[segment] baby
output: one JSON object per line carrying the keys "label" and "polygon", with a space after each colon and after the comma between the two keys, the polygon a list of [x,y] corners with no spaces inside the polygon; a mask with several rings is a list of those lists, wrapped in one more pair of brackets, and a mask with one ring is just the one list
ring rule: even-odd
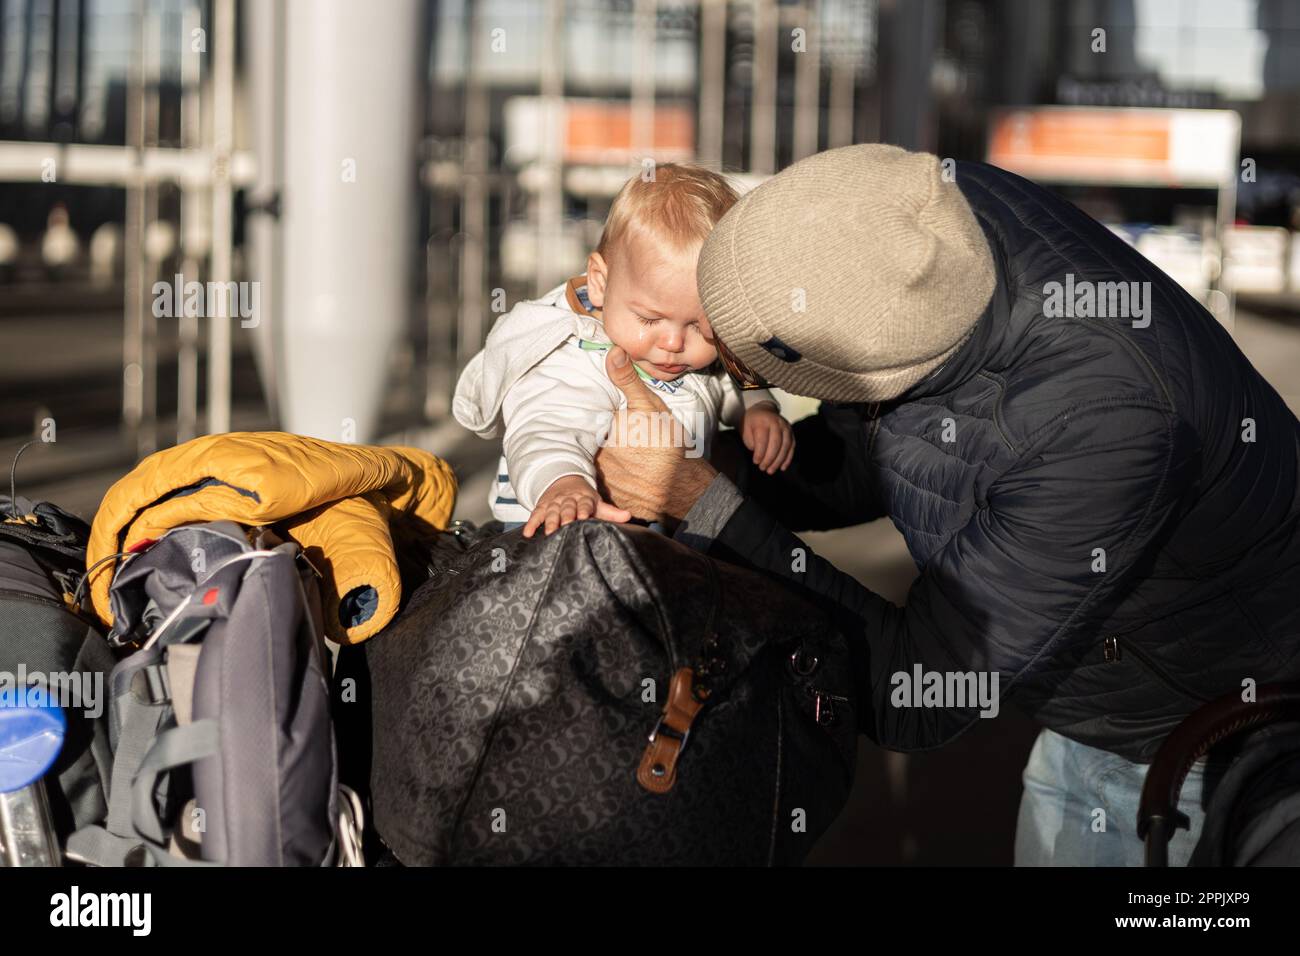
{"label": "baby", "polygon": [[525,537],[543,526],[547,535],[572,521],[618,513],[597,493],[595,455],[625,397],[606,375],[605,354],[614,345],[626,350],[643,382],[659,395],[678,424],[689,455],[706,455],[719,422],[738,427],[756,466],[770,474],[789,465],[795,447],[792,432],[768,390],[737,387],[722,369],[713,335],[696,291],[696,264],[705,237],[739,197],[722,176],[696,166],[661,164],[650,181],[636,175],[623,186],[611,206],[599,244],[588,257],[586,274],[569,280],[538,299],[522,302],[495,324],[482,351],[470,361],[457,384],[452,413],[462,425],[487,439],[503,434],[504,453],[490,497],[492,514],[510,529],[523,523]]}

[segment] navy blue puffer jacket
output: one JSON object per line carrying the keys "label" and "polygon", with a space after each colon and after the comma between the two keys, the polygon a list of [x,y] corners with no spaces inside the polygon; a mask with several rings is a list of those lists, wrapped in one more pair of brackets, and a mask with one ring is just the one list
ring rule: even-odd
{"label": "navy blue puffer jacket", "polygon": [[[895,749],[925,749],[946,743],[978,718],[978,707],[902,707],[890,702],[897,673],[997,672],[1002,697],[1067,737],[1147,762],[1165,735],[1199,703],[1250,684],[1300,678],[1300,422],[1212,316],[1149,261],[1078,209],[1022,178],[983,164],[957,164],[957,181],[988,237],[998,272],[997,290],[969,339],[947,363],[896,400],[882,405],[824,404],[820,414],[797,425],[795,463],[778,478],[750,474],[740,485],[749,496],[714,542],[715,552],[777,573],[839,610],[859,630],[864,732]],[[898,527],[920,572],[903,607],[893,606],[813,554],[804,567],[790,556],[803,545],[789,530],[840,528],[885,515]],[[1150,316],[1105,317],[1061,306],[1064,291],[1087,289],[1089,283],[1138,283]],[[1097,286],[1113,307],[1118,286]],[[844,268],[870,268],[870,250],[860,260]]]}

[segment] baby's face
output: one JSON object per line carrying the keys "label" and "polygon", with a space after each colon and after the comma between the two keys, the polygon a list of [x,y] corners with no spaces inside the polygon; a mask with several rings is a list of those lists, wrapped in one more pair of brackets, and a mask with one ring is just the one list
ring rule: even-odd
{"label": "baby's face", "polygon": [[706,368],[717,359],[717,351],[707,340],[713,337],[699,299],[696,284],[696,268],[700,245],[681,253],[660,252],[632,239],[616,252],[611,268],[598,253],[592,253],[588,261],[588,294],[593,306],[601,309],[604,328],[611,341],[626,351],[641,369],[662,381],[671,381],[693,370]]}

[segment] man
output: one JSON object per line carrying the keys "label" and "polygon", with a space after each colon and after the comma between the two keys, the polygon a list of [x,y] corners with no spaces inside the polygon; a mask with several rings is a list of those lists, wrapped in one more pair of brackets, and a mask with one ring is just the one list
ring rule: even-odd
{"label": "man", "polygon": [[[1134,818],[1146,766],[1167,734],[1205,700],[1300,676],[1300,423],[1210,314],[1151,263],[1081,211],[1021,178],[982,164],[948,163],[888,146],[860,145],[824,152],[795,164],[742,199],[720,222],[702,250],[698,271],[700,300],[735,374],[823,400],[820,413],[797,424],[795,463],[774,477],[747,468],[735,481],[679,448],[604,448],[597,460],[608,499],[638,516],[678,524],[676,536],[693,546],[781,577],[836,609],[859,636],[862,731],[886,747],[910,751],[943,746],[991,709],[970,698],[928,708],[897,692],[900,675],[978,676],[1044,726],[1025,771],[1015,856],[1018,864],[1137,864],[1143,858]],[[790,530],[848,527],[884,515],[899,528],[921,574],[898,608],[813,554]],[[1182,791],[1192,830],[1170,844],[1171,863],[1185,862],[1200,830],[1202,767],[1196,766]],[[629,397],[629,415],[657,410],[657,402],[617,351],[608,358],[609,375]]]}

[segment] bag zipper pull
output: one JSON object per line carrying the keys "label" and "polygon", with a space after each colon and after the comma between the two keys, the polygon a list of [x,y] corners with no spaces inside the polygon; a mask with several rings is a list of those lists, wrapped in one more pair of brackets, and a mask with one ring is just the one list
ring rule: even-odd
{"label": "bag zipper pull", "polygon": [[693,722],[703,706],[708,693],[697,695],[692,668],[683,667],[677,670],[672,677],[667,701],[650,735],[636,774],[638,783],[645,789],[656,794],[666,794],[675,784],[677,762],[688,741]]}
{"label": "bag zipper pull", "polygon": [[1107,636],[1103,642],[1103,655],[1104,661],[1108,663],[1118,661],[1122,659],[1122,651],[1119,644],[1118,637],[1114,636]]}
{"label": "bag zipper pull", "polygon": [[836,703],[848,703],[849,698],[836,695],[817,689],[811,689],[814,696],[814,719],[821,726],[832,726],[838,722],[838,713],[835,706]]}

